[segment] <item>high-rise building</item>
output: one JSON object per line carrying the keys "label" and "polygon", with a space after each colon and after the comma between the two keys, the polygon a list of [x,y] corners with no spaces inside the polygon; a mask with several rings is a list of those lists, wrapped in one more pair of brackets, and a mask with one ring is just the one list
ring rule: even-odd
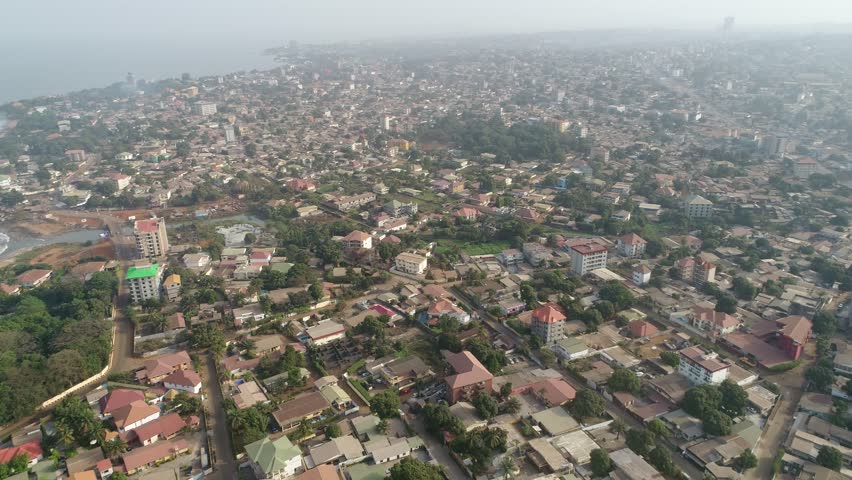
{"label": "high-rise building", "polygon": [[684,214],[689,218],[707,218],[713,215],[713,203],[700,195],[690,195],[685,200],[683,204],[684,206]]}
{"label": "high-rise building", "polygon": [[140,258],[157,258],[166,255],[169,249],[169,245],[166,227],[164,219],[160,218],[151,218],[153,219],[139,220],[134,223],[134,234],[136,242],[137,252]]}
{"label": "high-rise building", "polygon": [[680,351],[680,360],[678,371],[687,378],[694,384],[702,385],[705,384],[720,384],[727,378],[730,370],[730,365],[721,361],[716,353],[705,350],[699,346],[691,346]]}
{"label": "high-rise building", "polygon": [[234,143],[236,139],[234,126],[230,125],[225,127],[225,137],[226,143]]}
{"label": "high-rise building", "polygon": [[608,251],[606,247],[594,242],[572,246],[569,252],[572,260],[572,271],[579,275],[584,275],[592,271],[606,267]]}
{"label": "high-rise building", "polygon": [[545,344],[552,344],[564,338],[564,326],[566,318],[561,309],[554,303],[548,303],[539,307],[532,312],[532,332],[541,338]]}
{"label": "high-rise building", "polygon": [[391,121],[391,117],[386,115],[382,117],[382,128],[385,130],[390,130]]}
{"label": "high-rise building", "polygon": [[194,105],[194,109],[195,113],[204,116],[208,116],[213,115],[217,113],[217,105],[212,102],[208,102],[199,102]]}
{"label": "high-rise building", "polygon": [[160,300],[161,277],[163,270],[160,265],[154,263],[152,264],[145,264],[129,267],[125,278],[131,295],[131,299],[133,303],[140,303],[150,299]]}

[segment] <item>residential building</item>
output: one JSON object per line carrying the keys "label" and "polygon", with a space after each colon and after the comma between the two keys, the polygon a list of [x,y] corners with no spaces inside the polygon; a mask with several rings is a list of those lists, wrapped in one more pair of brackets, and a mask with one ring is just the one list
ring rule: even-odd
{"label": "residential building", "polygon": [[776,321],[783,326],[782,327],[776,342],[776,346],[794,360],[799,359],[810,336],[812,327],[812,322],[803,316],[787,316]]}
{"label": "residential building", "polygon": [[425,319],[426,323],[432,326],[437,326],[441,317],[445,316],[456,319],[462,325],[466,325],[471,321],[471,317],[469,313],[448,299],[440,298],[432,301],[428,309],[424,312],[423,319]]}
{"label": "residential building", "polygon": [[410,356],[394,360],[383,366],[379,371],[389,386],[402,390],[409,388],[414,385],[417,381],[432,377],[434,373],[424,361],[417,356],[411,355]]}
{"label": "residential building", "polygon": [[213,115],[217,113],[217,107],[216,103],[204,101],[202,101],[193,105],[193,110],[196,114],[204,116],[208,116]]}
{"label": "residential building", "polygon": [[8,464],[10,462],[20,455],[26,456],[27,460],[28,466],[33,466],[39,462],[43,457],[43,451],[38,441],[32,441],[22,445],[5,448],[0,449],[0,465]]}
{"label": "residential building", "polygon": [[463,207],[456,210],[453,214],[456,218],[459,218],[468,221],[475,221],[479,213],[476,209],[469,207]]}
{"label": "residential building", "polygon": [[165,388],[196,394],[200,393],[202,382],[200,375],[193,370],[188,369],[184,370],[179,370],[169,375],[162,381]]}
{"label": "residential building", "polygon": [[342,247],[345,249],[372,249],[372,236],[365,232],[356,230],[343,237],[342,242]]}
{"label": "residential building", "polygon": [[384,204],[383,210],[393,217],[398,217],[402,216],[413,215],[418,212],[418,204],[414,202],[401,202],[394,199]]}
{"label": "residential building", "polygon": [[179,440],[158,442],[139,448],[134,449],[122,455],[122,460],[124,468],[128,475],[132,475],[149,467],[176,457],[181,454],[188,451],[189,447],[185,440],[181,439]]}
{"label": "residential building", "polygon": [[169,247],[168,237],[165,222],[163,218],[152,218],[144,220],[137,220],[134,224],[134,234],[138,257],[144,259],[149,259],[162,257],[168,253]]}
{"label": "residential building", "polygon": [[572,360],[588,356],[591,352],[590,347],[579,338],[575,337],[568,337],[558,341],[550,347],[556,355],[566,360]]}
{"label": "residential building", "polygon": [[272,414],[274,419],[280,428],[284,431],[288,431],[296,427],[305,419],[310,420],[319,416],[331,406],[318,390],[299,395],[284,403]]}
{"label": "residential building", "polygon": [[181,289],[181,279],[180,275],[174,274],[170,274],[162,283],[163,289],[167,300],[171,302],[175,301],[179,297]]}
{"label": "residential building", "polygon": [[407,252],[401,252],[395,259],[395,268],[399,271],[411,274],[419,275],[424,273],[428,264],[427,258],[418,254]]}
{"label": "residential building", "polygon": [[535,309],[532,313],[532,323],[531,327],[532,333],[538,336],[543,340],[545,344],[552,344],[564,338],[564,326],[566,317],[559,306],[553,303],[547,303]]}
{"label": "residential building", "polygon": [[446,360],[455,373],[444,378],[444,380],[448,387],[447,399],[450,404],[456,403],[457,401],[471,399],[476,393],[483,390],[490,393],[492,389],[493,375],[488,371],[474,355],[468,351],[463,351],[458,353],[450,353],[446,355]]}
{"label": "residential building", "polygon": [[793,173],[796,178],[803,179],[808,179],[810,176],[819,171],[819,164],[811,157],[803,157],[795,160],[793,163]]}
{"label": "residential building", "polygon": [[535,267],[538,267],[543,265],[552,258],[551,250],[541,244],[533,242],[528,242],[523,244],[522,248],[524,257],[529,264]]}
{"label": "residential building", "polygon": [[306,332],[309,342],[313,345],[318,346],[333,342],[344,337],[346,329],[343,325],[332,320],[325,320],[320,322],[316,325],[308,328]]}
{"label": "residential building", "polygon": [[642,286],[648,284],[651,278],[652,270],[649,266],[645,265],[639,265],[633,268],[631,278],[632,282],[638,286]]}
{"label": "residential building", "polygon": [[633,233],[631,233],[618,238],[617,243],[617,251],[623,256],[632,258],[643,255],[646,248],[647,242],[639,236]]}
{"label": "residential building", "polygon": [[679,260],[676,265],[679,276],[683,281],[688,282],[700,287],[707,283],[711,283],[715,282],[715,278],[716,266],[712,263],[698,256],[694,258],[688,257]]}
{"label": "residential building", "polygon": [[142,400],[136,400],[127,405],[118,408],[112,412],[112,418],[116,427],[119,432],[125,432],[130,431],[139,427],[160,417],[161,412],[160,408],[149,404]]}
{"label": "residential building", "polygon": [[569,250],[572,262],[572,271],[578,275],[583,275],[597,269],[606,268],[608,251],[606,247],[594,242],[584,244],[574,245]]}
{"label": "residential building", "polygon": [[700,195],[689,195],[683,202],[684,215],[690,218],[707,218],[713,215],[713,203]]}
{"label": "residential building", "polygon": [[516,265],[524,261],[524,253],[517,249],[508,249],[501,252],[498,256],[498,260],[505,266]]}
{"label": "residential building", "polygon": [[730,366],[719,359],[718,354],[706,351],[701,346],[692,346],[679,351],[680,357],[680,362],[678,368],[679,372],[690,380],[693,384],[718,384],[728,378]]}
{"label": "residential building", "polygon": [[155,384],[160,382],[176,371],[189,369],[192,363],[188,353],[185,351],[163,355],[145,360],[143,368],[136,372],[136,379],[149,384]]}
{"label": "residential building", "polygon": [[722,336],[733,332],[740,326],[741,322],[735,317],[723,312],[718,312],[711,308],[705,308],[695,307],[691,316],[691,324],[701,330],[709,332],[714,335]]}
{"label": "residential building", "polygon": [[335,206],[337,208],[342,211],[346,211],[361,207],[375,201],[376,199],[376,194],[372,192],[363,193],[363,194],[339,197],[332,202]]}
{"label": "residential building", "polygon": [[51,278],[52,274],[52,270],[44,269],[32,269],[24,272],[17,276],[16,279],[20,286],[26,288],[33,288],[41,285]]}
{"label": "residential building", "polygon": [[132,302],[138,304],[150,299],[159,300],[161,289],[161,278],[163,270],[160,265],[154,263],[129,267],[125,278],[131,295]]}
{"label": "residential building", "polygon": [[628,448],[624,448],[610,453],[610,458],[616,469],[609,475],[614,480],[663,480],[665,477],[641,457]]}

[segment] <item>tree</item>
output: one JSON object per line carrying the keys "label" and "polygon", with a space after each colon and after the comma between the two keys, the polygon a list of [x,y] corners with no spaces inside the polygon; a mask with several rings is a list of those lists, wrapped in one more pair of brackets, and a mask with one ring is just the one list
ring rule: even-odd
{"label": "tree", "polygon": [[677,470],[672,460],[669,451],[664,447],[658,446],[649,452],[648,457],[649,462],[661,472],[667,475],[672,476]]}
{"label": "tree", "polygon": [[843,455],[839,450],[831,446],[826,445],[820,448],[817,455],[816,462],[820,465],[835,471],[840,471],[843,465]]}
{"label": "tree", "polygon": [[613,468],[612,462],[606,450],[601,448],[591,450],[590,454],[592,471],[595,477],[605,477]]}
{"label": "tree", "polygon": [[127,444],[123,439],[119,437],[115,437],[114,439],[107,441],[102,442],[102,448],[107,458],[114,459],[118,457],[123,453],[127,451]]}
{"label": "tree", "polygon": [[603,300],[608,301],[612,303],[616,311],[619,311],[629,307],[632,303],[634,299],[632,294],[621,282],[615,281],[608,281],[601,289],[598,296]]}
{"label": "tree", "polygon": [[705,433],[715,436],[724,436],[730,434],[733,422],[730,416],[718,410],[713,410],[706,412],[702,419]]}
{"label": "tree", "polygon": [[690,389],[686,392],[680,406],[688,413],[699,418],[703,418],[706,412],[719,409],[721,402],[721,394],[715,386],[709,385],[701,385]]}
{"label": "tree", "polygon": [[389,480],[443,480],[444,476],[440,468],[423,462],[412,457],[408,456],[391,468],[388,477]]}
{"label": "tree", "polygon": [[655,418],[647,424],[647,430],[653,434],[657,439],[668,437],[670,435],[670,431],[663,422],[659,419]]}
{"label": "tree", "polygon": [[176,143],[176,157],[186,158],[190,153],[190,148],[188,143],[184,141]]}
{"label": "tree", "polygon": [[758,289],[751,282],[744,278],[739,276],[733,278],[732,286],[737,298],[749,301],[754,299],[758,293]]}
{"label": "tree", "polygon": [[397,393],[391,390],[386,390],[374,396],[373,397],[370,402],[371,409],[379,418],[384,419],[397,417],[398,415],[401,404],[400,399]]}
{"label": "tree", "polygon": [[611,391],[618,392],[625,392],[636,393],[641,389],[641,384],[639,379],[634,372],[624,368],[617,368],[610,377],[607,384]]}
{"label": "tree", "polygon": [[251,232],[247,232],[244,236],[244,238],[243,243],[246,245],[250,245],[254,244],[257,240],[257,236],[253,233]]}
{"label": "tree", "polygon": [[474,398],[472,403],[480,417],[485,420],[489,420],[494,417],[499,413],[499,406],[497,401],[488,393],[481,391]]}
{"label": "tree", "polygon": [[388,432],[389,424],[386,419],[380,419],[376,426],[376,431],[381,434],[385,434]]}
{"label": "tree", "polygon": [[833,335],[837,327],[837,318],[830,312],[821,311],[813,316],[813,331],[818,335],[822,335],[829,336]]}
{"label": "tree", "polygon": [[321,299],[324,294],[324,290],[320,282],[313,282],[309,288],[308,291],[312,299],[316,301]]}
{"label": "tree", "polygon": [[805,378],[810,382],[810,390],[823,393],[830,393],[831,388],[834,383],[835,378],[832,368],[821,366],[815,366],[808,369],[805,374]]}
{"label": "tree", "polygon": [[577,393],[571,404],[571,411],[578,417],[582,419],[592,417],[599,417],[606,411],[606,405],[602,397],[598,393],[584,389]]}
{"label": "tree", "polygon": [[511,395],[512,391],[512,384],[511,382],[507,382],[503,384],[502,384],[499,390],[499,396],[500,398],[505,400],[506,399]]}
{"label": "tree", "polygon": [[334,423],[326,426],[325,434],[327,438],[336,438],[341,436],[342,432],[341,428],[338,424]]}
{"label": "tree", "polygon": [[667,351],[663,351],[665,352],[661,352],[660,357],[661,361],[670,366],[677,368],[680,362],[680,357],[678,353]]}
{"label": "tree", "polygon": [[254,158],[257,154],[257,148],[256,144],[250,142],[245,145],[244,150],[245,153],[247,157]]}
{"label": "tree", "polygon": [[226,347],[226,343],[224,335],[220,327],[216,325],[208,323],[202,323],[192,327],[189,337],[189,344],[194,349],[208,349],[217,357],[221,356],[224,352]]}
{"label": "tree", "polygon": [[735,298],[728,294],[720,294],[717,298],[717,302],[714,309],[716,311],[731,314],[735,314],[737,307],[737,302]]}
{"label": "tree", "polygon": [[749,469],[756,467],[758,463],[758,460],[754,453],[749,449],[745,449],[734,461],[734,468],[740,472],[744,472]]}
{"label": "tree", "polygon": [[518,398],[513,396],[509,398],[502,404],[500,408],[501,412],[514,415],[518,413],[522,406],[521,402]]}
{"label": "tree", "polygon": [[539,359],[545,366],[549,367],[553,365],[556,361],[556,357],[555,353],[551,350],[546,348],[541,348],[538,352]]}
{"label": "tree", "polygon": [[720,384],[718,388],[721,395],[721,403],[720,407],[728,414],[735,417],[743,414],[745,409],[748,404],[748,396],[744,389],[733,381],[726,379]]}
{"label": "tree", "polygon": [[625,441],[628,447],[638,455],[644,456],[648,454],[651,450],[655,448],[655,437],[653,433],[641,428],[637,429],[631,428],[627,432]]}
{"label": "tree", "polygon": [[619,439],[621,434],[625,433],[627,430],[627,425],[623,420],[619,418],[615,418],[611,424],[610,423],[610,428],[612,432],[616,434],[616,439]]}

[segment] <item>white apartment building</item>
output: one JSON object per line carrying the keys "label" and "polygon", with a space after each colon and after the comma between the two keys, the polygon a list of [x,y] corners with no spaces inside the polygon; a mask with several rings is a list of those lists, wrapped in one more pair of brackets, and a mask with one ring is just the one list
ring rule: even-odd
{"label": "white apartment building", "polygon": [[212,102],[197,102],[194,106],[195,113],[204,116],[208,116],[213,115],[217,113],[217,105]]}
{"label": "white apartment building", "polygon": [[594,242],[572,246],[569,252],[572,260],[572,271],[579,275],[583,275],[597,269],[605,268],[607,264],[607,256],[608,252],[606,247]]}
{"label": "white apartment building", "polygon": [[417,254],[408,252],[401,252],[395,259],[395,268],[399,271],[411,274],[421,275],[425,272],[428,263],[427,258]]}
{"label": "white apartment building", "polygon": [[161,278],[163,271],[160,265],[155,263],[145,265],[135,266],[131,266],[128,270],[125,278],[131,297],[133,303],[140,303],[149,299],[160,299]]}
{"label": "white apartment building", "polygon": [[689,195],[684,202],[684,214],[689,218],[707,218],[713,215],[713,203],[700,195]]}
{"label": "white apartment building", "polygon": [[680,363],[678,369],[680,373],[689,379],[692,383],[700,385],[707,384],[719,384],[728,378],[730,367],[729,365],[720,361],[716,353],[709,352],[698,346],[691,346],[680,351]]}

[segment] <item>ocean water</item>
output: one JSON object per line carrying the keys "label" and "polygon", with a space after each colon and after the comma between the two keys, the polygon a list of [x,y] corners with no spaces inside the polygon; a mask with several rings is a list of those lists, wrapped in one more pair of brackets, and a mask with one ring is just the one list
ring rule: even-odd
{"label": "ocean water", "polygon": [[131,35],[104,38],[74,37],[47,34],[24,41],[5,41],[0,34],[0,58],[4,59],[0,78],[0,103],[46,95],[62,94],[83,89],[103,87],[124,80],[129,71],[138,79],[155,80],[178,77],[185,72],[196,76],[225,74],[242,70],[275,68],[276,64],[273,57],[262,54],[263,50],[285,43],[272,40],[244,40],[237,36],[224,35],[214,38],[195,39],[190,36],[186,38],[165,38],[154,35],[150,37]]}

